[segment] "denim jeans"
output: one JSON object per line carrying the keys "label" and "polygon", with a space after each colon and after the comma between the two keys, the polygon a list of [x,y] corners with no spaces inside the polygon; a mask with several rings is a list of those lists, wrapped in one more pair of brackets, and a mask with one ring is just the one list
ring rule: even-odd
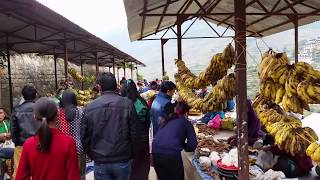
{"label": "denim jeans", "polygon": [[4,148],[0,149],[0,158],[8,159],[12,159],[13,158],[14,150],[13,148]]}
{"label": "denim jeans", "polygon": [[[11,159],[11,169],[13,173],[13,160],[14,148],[1,148],[0,151],[0,159]],[[3,178],[0,174],[0,180],[3,180]],[[2,164],[3,166],[2,162],[0,166],[1,169],[4,169],[1,166]],[[0,173],[3,174],[3,172]],[[3,161],[0,161],[0,163],[1,162]]]}
{"label": "denim jeans", "polygon": [[117,163],[98,164],[95,163],[94,168],[94,179],[97,180],[129,180],[131,172],[132,161],[127,161],[129,162]]}

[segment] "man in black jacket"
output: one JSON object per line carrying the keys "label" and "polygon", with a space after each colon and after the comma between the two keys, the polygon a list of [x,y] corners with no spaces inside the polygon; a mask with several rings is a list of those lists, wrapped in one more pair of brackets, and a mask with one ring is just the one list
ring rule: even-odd
{"label": "man in black jacket", "polygon": [[37,93],[36,89],[32,86],[26,85],[22,90],[22,95],[25,101],[21,104],[16,107],[15,108],[12,114],[11,130],[11,134],[12,140],[15,144],[14,157],[14,177],[15,177],[17,170],[22,150],[22,147],[26,139],[36,134],[36,132],[39,126],[38,122],[34,120],[33,111],[34,100],[36,99],[36,95]]}
{"label": "man in black jacket", "polygon": [[85,150],[91,159],[93,159],[95,163],[95,170],[94,175],[96,180],[105,179],[122,180],[126,180],[129,178],[131,169],[131,161],[134,151],[134,146],[136,142],[136,114],[133,103],[129,99],[122,97],[115,93],[117,86],[116,79],[112,73],[103,73],[96,79],[101,88],[102,93],[100,97],[93,101],[86,107],[81,129],[81,139]]}

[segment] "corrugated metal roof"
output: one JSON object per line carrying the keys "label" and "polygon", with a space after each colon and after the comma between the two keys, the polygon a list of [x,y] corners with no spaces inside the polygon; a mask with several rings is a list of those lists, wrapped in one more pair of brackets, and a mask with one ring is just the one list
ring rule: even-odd
{"label": "corrugated metal roof", "polygon": [[34,0],[4,0],[0,2],[0,49],[5,49],[8,42],[11,46],[11,50],[21,53],[38,53],[44,55],[56,55],[62,59],[64,56],[64,41],[66,41],[66,46],[68,50],[68,60],[73,63],[80,64],[80,60],[86,64],[96,64],[95,58],[97,54],[99,65],[102,66],[111,65],[113,57],[117,64],[125,62],[133,62],[139,65],[146,66],[136,59],[116,48],[85,30],[79,26],[45,6]]}
{"label": "corrugated metal roof", "polygon": [[[227,27],[229,26],[234,27],[234,0],[133,0],[123,0],[127,14],[128,28],[131,41],[135,41],[156,33],[167,28],[175,25],[177,21],[177,15],[186,15],[185,19],[191,19],[195,17],[200,16],[213,23]],[[294,27],[292,21],[294,18],[290,16],[298,13],[299,21],[298,19],[299,26],[308,24],[320,20],[319,12],[320,10],[320,0],[246,0],[247,22],[247,27],[248,35],[253,33],[260,36],[266,36],[290,29]],[[309,16],[312,14],[317,14],[319,15]]]}

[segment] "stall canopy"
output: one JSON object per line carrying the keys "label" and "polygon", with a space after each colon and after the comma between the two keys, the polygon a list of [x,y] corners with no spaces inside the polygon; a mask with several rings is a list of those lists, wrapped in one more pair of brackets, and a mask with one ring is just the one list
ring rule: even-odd
{"label": "stall canopy", "polygon": [[97,64],[101,66],[112,66],[114,59],[116,65],[124,64],[122,62],[131,62],[143,66],[145,65],[134,58],[88,32],[82,28],[38,2],[34,0],[12,0],[8,1],[0,1],[0,20],[1,24],[0,29],[0,49],[4,50],[8,48],[18,53],[39,53],[39,55],[55,55],[59,58],[64,58],[66,50],[68,55],[68,61],[79,65],[81,62],[85,64]]}
{"label": "stall canopy", "polygon": [[[235,24],[234,15],[234,0],[134,0],[124,0],[124,3],[127,15],[129,34],[132,41],[138,40],[168,28],[176,25],[178,16],[182,17],[184,21],[196,17],[201,17],[212,23],[226,27],[230,27],[234,29]],[[246,24],[247,34],[250,35],[266,36],[293,28],[293,20],[296,19],[299,26],[308,24],[320,20],[320,5],[319,0],[246,0]]]}

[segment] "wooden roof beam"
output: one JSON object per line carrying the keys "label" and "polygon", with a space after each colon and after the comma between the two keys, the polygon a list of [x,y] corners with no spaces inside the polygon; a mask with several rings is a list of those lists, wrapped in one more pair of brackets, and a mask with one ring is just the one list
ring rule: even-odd
{"label": "wooden roof beam", "polygon": [[[155,32],[156,34],[159,30],[159,26],[160,27],[163,20],[164,16],[161,16],[158,24],[156,28]],[[167,0],[166,6],[163,8],[163,12],[161,13],[165,14],[169,5],[171,1],[172,0]]]}
{"label": "wooden roof beam", "polygon": [[[275,13],[280,13],[280,12],[290,8],[290,7],[305,1],[307,0],[297,0],[295,1],[289,6],[284,7],[276,11]],[[257,23],[270,17],[271,17],[271,13],[270,15],[267,15],[261,18],[257,19],[257,20],[252,22],[248,24],[247,25],[247,29],[250,25],[251,26]],[[273,12],[272,13],[273,15]]]}
{"label": "wooden roof beam", "polygon": [[[289,20],[273,26],[271,27],[269,27],[259,31],[258,33],[262,33],[266,31],[270,30],[274,28],[282,26],[289,23],[292,23],[293,21],[294,20],[290,19]],[[297,16],[297,18],[298,20],[304,18],[308,16],[306,15],[304,16]],[[319,13],[320,11],[320,10],[317,10],[312,12],[309,14],[315,13]]]}

